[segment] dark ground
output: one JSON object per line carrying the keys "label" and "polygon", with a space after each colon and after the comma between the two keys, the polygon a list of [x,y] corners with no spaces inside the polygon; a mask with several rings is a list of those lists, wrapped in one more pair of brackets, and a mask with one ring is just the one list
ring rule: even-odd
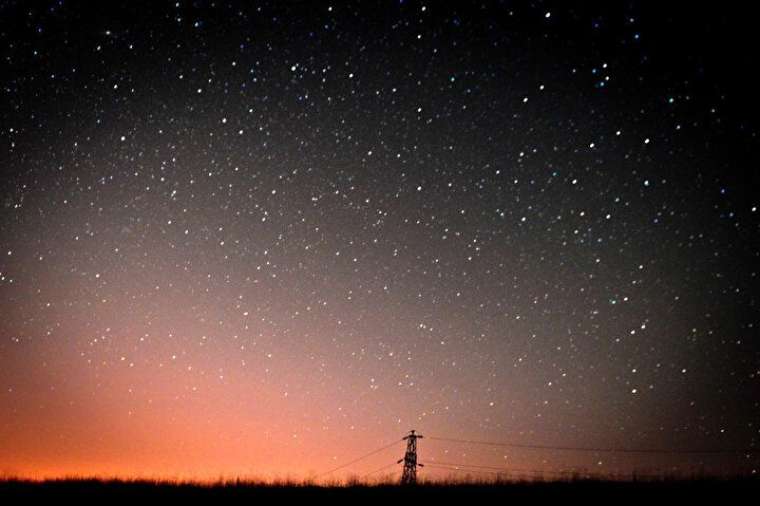
{"label": "dark ground", "polygon": [[760,493],[760,479],[704,480],[672,480],[637,482],[622,482],[585,480],[564,482],[485,484],[432,484],[404,487],[392,485],[329,487],[302,485],[268,486],[264,485],[234,484],[213,485],[87,480],[66,480],[39,482],[8,480],[0,482],[0,504],[48,504],[60,502],[106,501],[111,503],[144,501],[176,504],[245,502],[253,504],[269,504],[275,501],[291,504],[351,503],[356,504],[401,502],[405,504],[415,500],[421,504],[508,503],[543,503],[547,501],[569,501],[629,503],[647,501],[675,501],[679,504],[701,501],[751,502]]}

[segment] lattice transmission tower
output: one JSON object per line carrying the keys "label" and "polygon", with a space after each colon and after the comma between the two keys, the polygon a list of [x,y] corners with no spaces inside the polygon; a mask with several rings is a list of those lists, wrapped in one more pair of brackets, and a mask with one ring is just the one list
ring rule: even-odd
{"label": "lattice transmission tower", "polygon": [[417,459],[417,439],[424,437],[415,433],[415,430],[410,430],[410,433],[402,439],[407,440],[407,447],[404,457],[397,462],[400,463],[403,461],[404,465],[401,480],[401,485],[412,485],[416,484],[417,478],[417,466],[424,467],[422,464],[418,464]]}

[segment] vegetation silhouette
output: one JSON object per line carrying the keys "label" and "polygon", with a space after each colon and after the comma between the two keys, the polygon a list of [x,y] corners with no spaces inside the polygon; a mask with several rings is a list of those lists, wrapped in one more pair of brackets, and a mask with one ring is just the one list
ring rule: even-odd
{"label": "vegetation silhouette", "polygon": [[298,481],[284,479],[269,482],[234,479],[206,483],[189,481],[70,478],[39,481],[10,478],[0,480],[0,496],[6,504],[32,501],[57,502],[63,500],[104,500],[122,502],[147,501],[181,501],[176,504],[217,503],[252,501],[328,501],[332,504],[402,500],[445,501],[472,500],[481,501],[528,500],[610,500],[637,501],[646,499],[687,501],[722,500],[734,497],[747,497],[760,491],[760,479],[756,476],[730,478],[684,477],[664,477],[660,479],[607,479],[571,477],[559,480],[530,479],[513,480],[500,477],[493,479],[462,478],[452,477],[442,480],[422,480],[414,486],[399,486],[397,477],[388,476],[368,482],[357,476],[341,481],[316,482],[312,480]]}

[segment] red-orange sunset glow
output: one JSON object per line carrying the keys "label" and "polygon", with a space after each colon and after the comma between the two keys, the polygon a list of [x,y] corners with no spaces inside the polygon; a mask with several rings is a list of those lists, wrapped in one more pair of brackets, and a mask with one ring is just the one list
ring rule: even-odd
{"label": "red-orange sunset glow", "polygon": [[758,474],[760,360],[758,278],[757,116],[749,115],[757,87],[740,76],[724,56],[746,57],[725,38],[715,43],[713,13],[693,6],[690,23],[675,8],[628,2],[422,2],[173,2],[2,3],[0,17],[0,477],[42,478],[79,477],[340,482],[527,477],[737,476]]}

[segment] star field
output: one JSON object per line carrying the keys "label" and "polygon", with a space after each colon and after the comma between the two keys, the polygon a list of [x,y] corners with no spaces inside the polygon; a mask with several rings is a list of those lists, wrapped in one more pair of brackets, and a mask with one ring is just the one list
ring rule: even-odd
{"label": "star field", "polygon": [[[38,476],[77,474],[192,477],[313,475],[401,436],[412,427],[433,436],[560,446],[692,450],[758,450],[758,273],[757,122],[749,77],[736,77],[743,52],[740,35],[729,36],[742,13],[712,19],[705,9],[682,19],[677,7],[529,2],[443,5],[437,2],[203,4],[180,1],[108,6],[62,2],[4,5],[1,11],[0,194],[0,473]],[[757,454],[632,456],[456,446],[422,439],[421,458],[551,470],[587,468],[614,473],[637,469],[757,472]]]}

